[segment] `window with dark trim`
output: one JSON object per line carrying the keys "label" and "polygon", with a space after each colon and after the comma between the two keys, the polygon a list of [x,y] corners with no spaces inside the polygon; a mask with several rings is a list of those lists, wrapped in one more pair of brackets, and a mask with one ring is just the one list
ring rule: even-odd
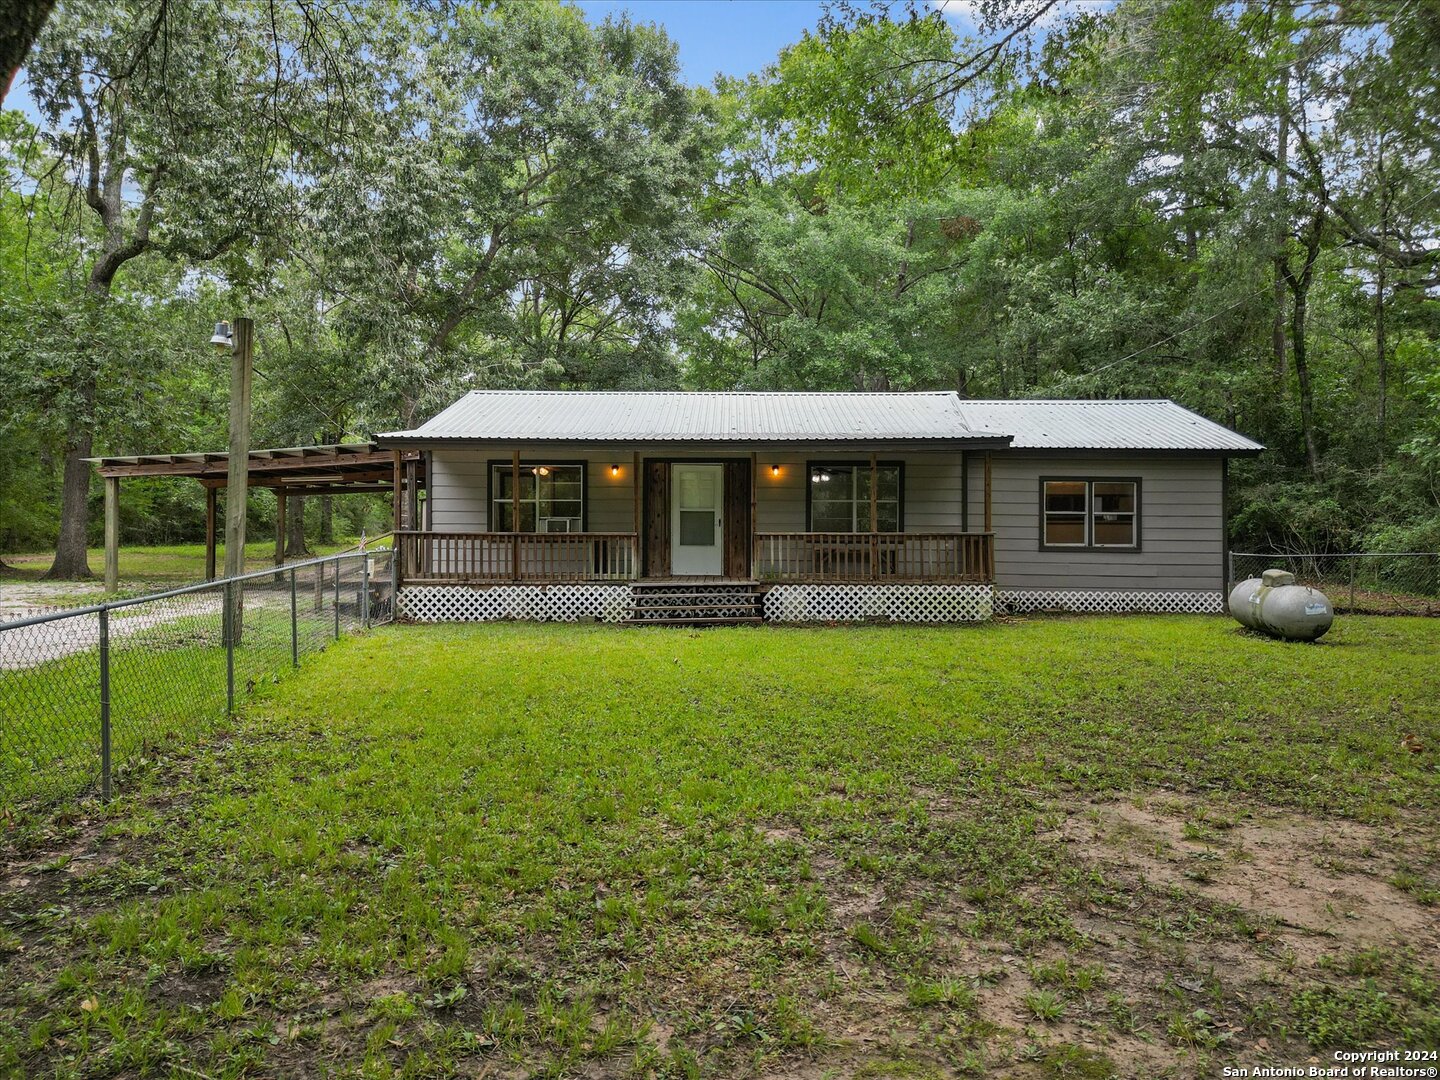
{"label": "window with dark trim", "polygon": [[1040,543],[1042,548],[1136,550],[1140,545],[1140,482],[1136,479],[1062,477],[1041,479],[1041,500]]}
{"label": "window with dark trim", "polygon": [[[579,463],[529,463],[521,465],[519,472],[519,532],[580,532],[584,530],[585,466]],[[512,465],[491,462],[490,479],[491,530],[501,532],[513,531]]]}
{"label": "window with dark trim", "polygon": [[[808,471],[807,532],[870,532],[870,493],[871,471],[868,463],[811,463]],[[886,463],[876,466],[878,530],[882,532],[898,532],[902,530],[902,508],[903,472],[900,463]]]}

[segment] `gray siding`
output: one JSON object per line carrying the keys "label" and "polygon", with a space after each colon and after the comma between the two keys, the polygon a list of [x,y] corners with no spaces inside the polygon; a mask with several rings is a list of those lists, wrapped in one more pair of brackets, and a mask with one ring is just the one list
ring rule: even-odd
{"label": "gray siding", "polygon": [[[995,453],[992,460],[992,505],[997,585],[1010,588],[1219,589],[1223,587],[1223,524],[1222,461],[1216,458],[1121,456],[1100,457],[1007,455]],[[1139,477],[1141,481],[1141,550],[1137,552],[1104,551],[1040,551],[1040,480],[1041,476],[1110,477]],[[983,462],[981,454],[970,455],[970,528],[983,528]]]}
{"label": "gray siding", "polygon": [[[482,532],[487,530],[486,473],[490,461],[509,460],[491,451],[438,448],[431,452],[430,501],[430,528],[439,531]],[[881,460],[902,460],[905,465],[905,529],[910,532],[953,532],[961,530],[961,498],[962,472],[959,453],[884,455]],[[807,461],[868,461],[868,455],[817,455],[761,451],[758,457],[759,473],[756,494],[757,529],[761,532],[801,532],[806,530]],[[587,460],[588,528],[595,532],[633,532],[633,455],[581,450],[573,452],[523,454],[526,462]],[[730,455],[697,453],[685,455],[662,455],[703,460]],[[622,468],[618,479],[609,475],[612,462]],[[771,465],[782,467],[778,478],[771,473]],[[979,529],[978,521],[972,521],[971,529]]]}

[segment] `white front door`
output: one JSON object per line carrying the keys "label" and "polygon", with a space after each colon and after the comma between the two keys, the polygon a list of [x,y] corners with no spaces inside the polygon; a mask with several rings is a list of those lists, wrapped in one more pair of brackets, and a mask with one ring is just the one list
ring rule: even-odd
{"label": "white front door", "polygon": [[723,466],[714,464],[686,464],[674,463],[671,475],[671,573],[677,576],[721,576],[723,572]]}

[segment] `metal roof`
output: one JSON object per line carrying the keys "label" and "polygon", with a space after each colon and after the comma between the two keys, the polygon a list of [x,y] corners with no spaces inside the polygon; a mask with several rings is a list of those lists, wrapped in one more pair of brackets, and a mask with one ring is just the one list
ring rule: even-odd
{"label": "metal roof", "polygon": [[1003,434],[970,431],[955,393],[693,392],[623,392],[480,390],[470,392],[418,429],[375,436],[387,442],[442,442],[450,440],[657,443],[746,442],[750,443],[949,442],[1002,445],[1008,440]]}
{"label": "metal roof", "polygon": [[1245,454],[1260,452],[1265,447],[1166,399],[1139,400],[969,400],[959,403],[972,430],[1013,435],[1012,449],[1119,450]]}

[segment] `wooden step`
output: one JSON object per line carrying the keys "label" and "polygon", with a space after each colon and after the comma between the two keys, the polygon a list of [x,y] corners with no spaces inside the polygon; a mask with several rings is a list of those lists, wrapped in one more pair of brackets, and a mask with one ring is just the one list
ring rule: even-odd
{"label": "wooden step", "polygon": [[764,620],[760,615],[749,616],[707,617],[691,617],[679,616],[672,618],[632,618],[628,625],[645,626],[722,625],[763,624]]}

